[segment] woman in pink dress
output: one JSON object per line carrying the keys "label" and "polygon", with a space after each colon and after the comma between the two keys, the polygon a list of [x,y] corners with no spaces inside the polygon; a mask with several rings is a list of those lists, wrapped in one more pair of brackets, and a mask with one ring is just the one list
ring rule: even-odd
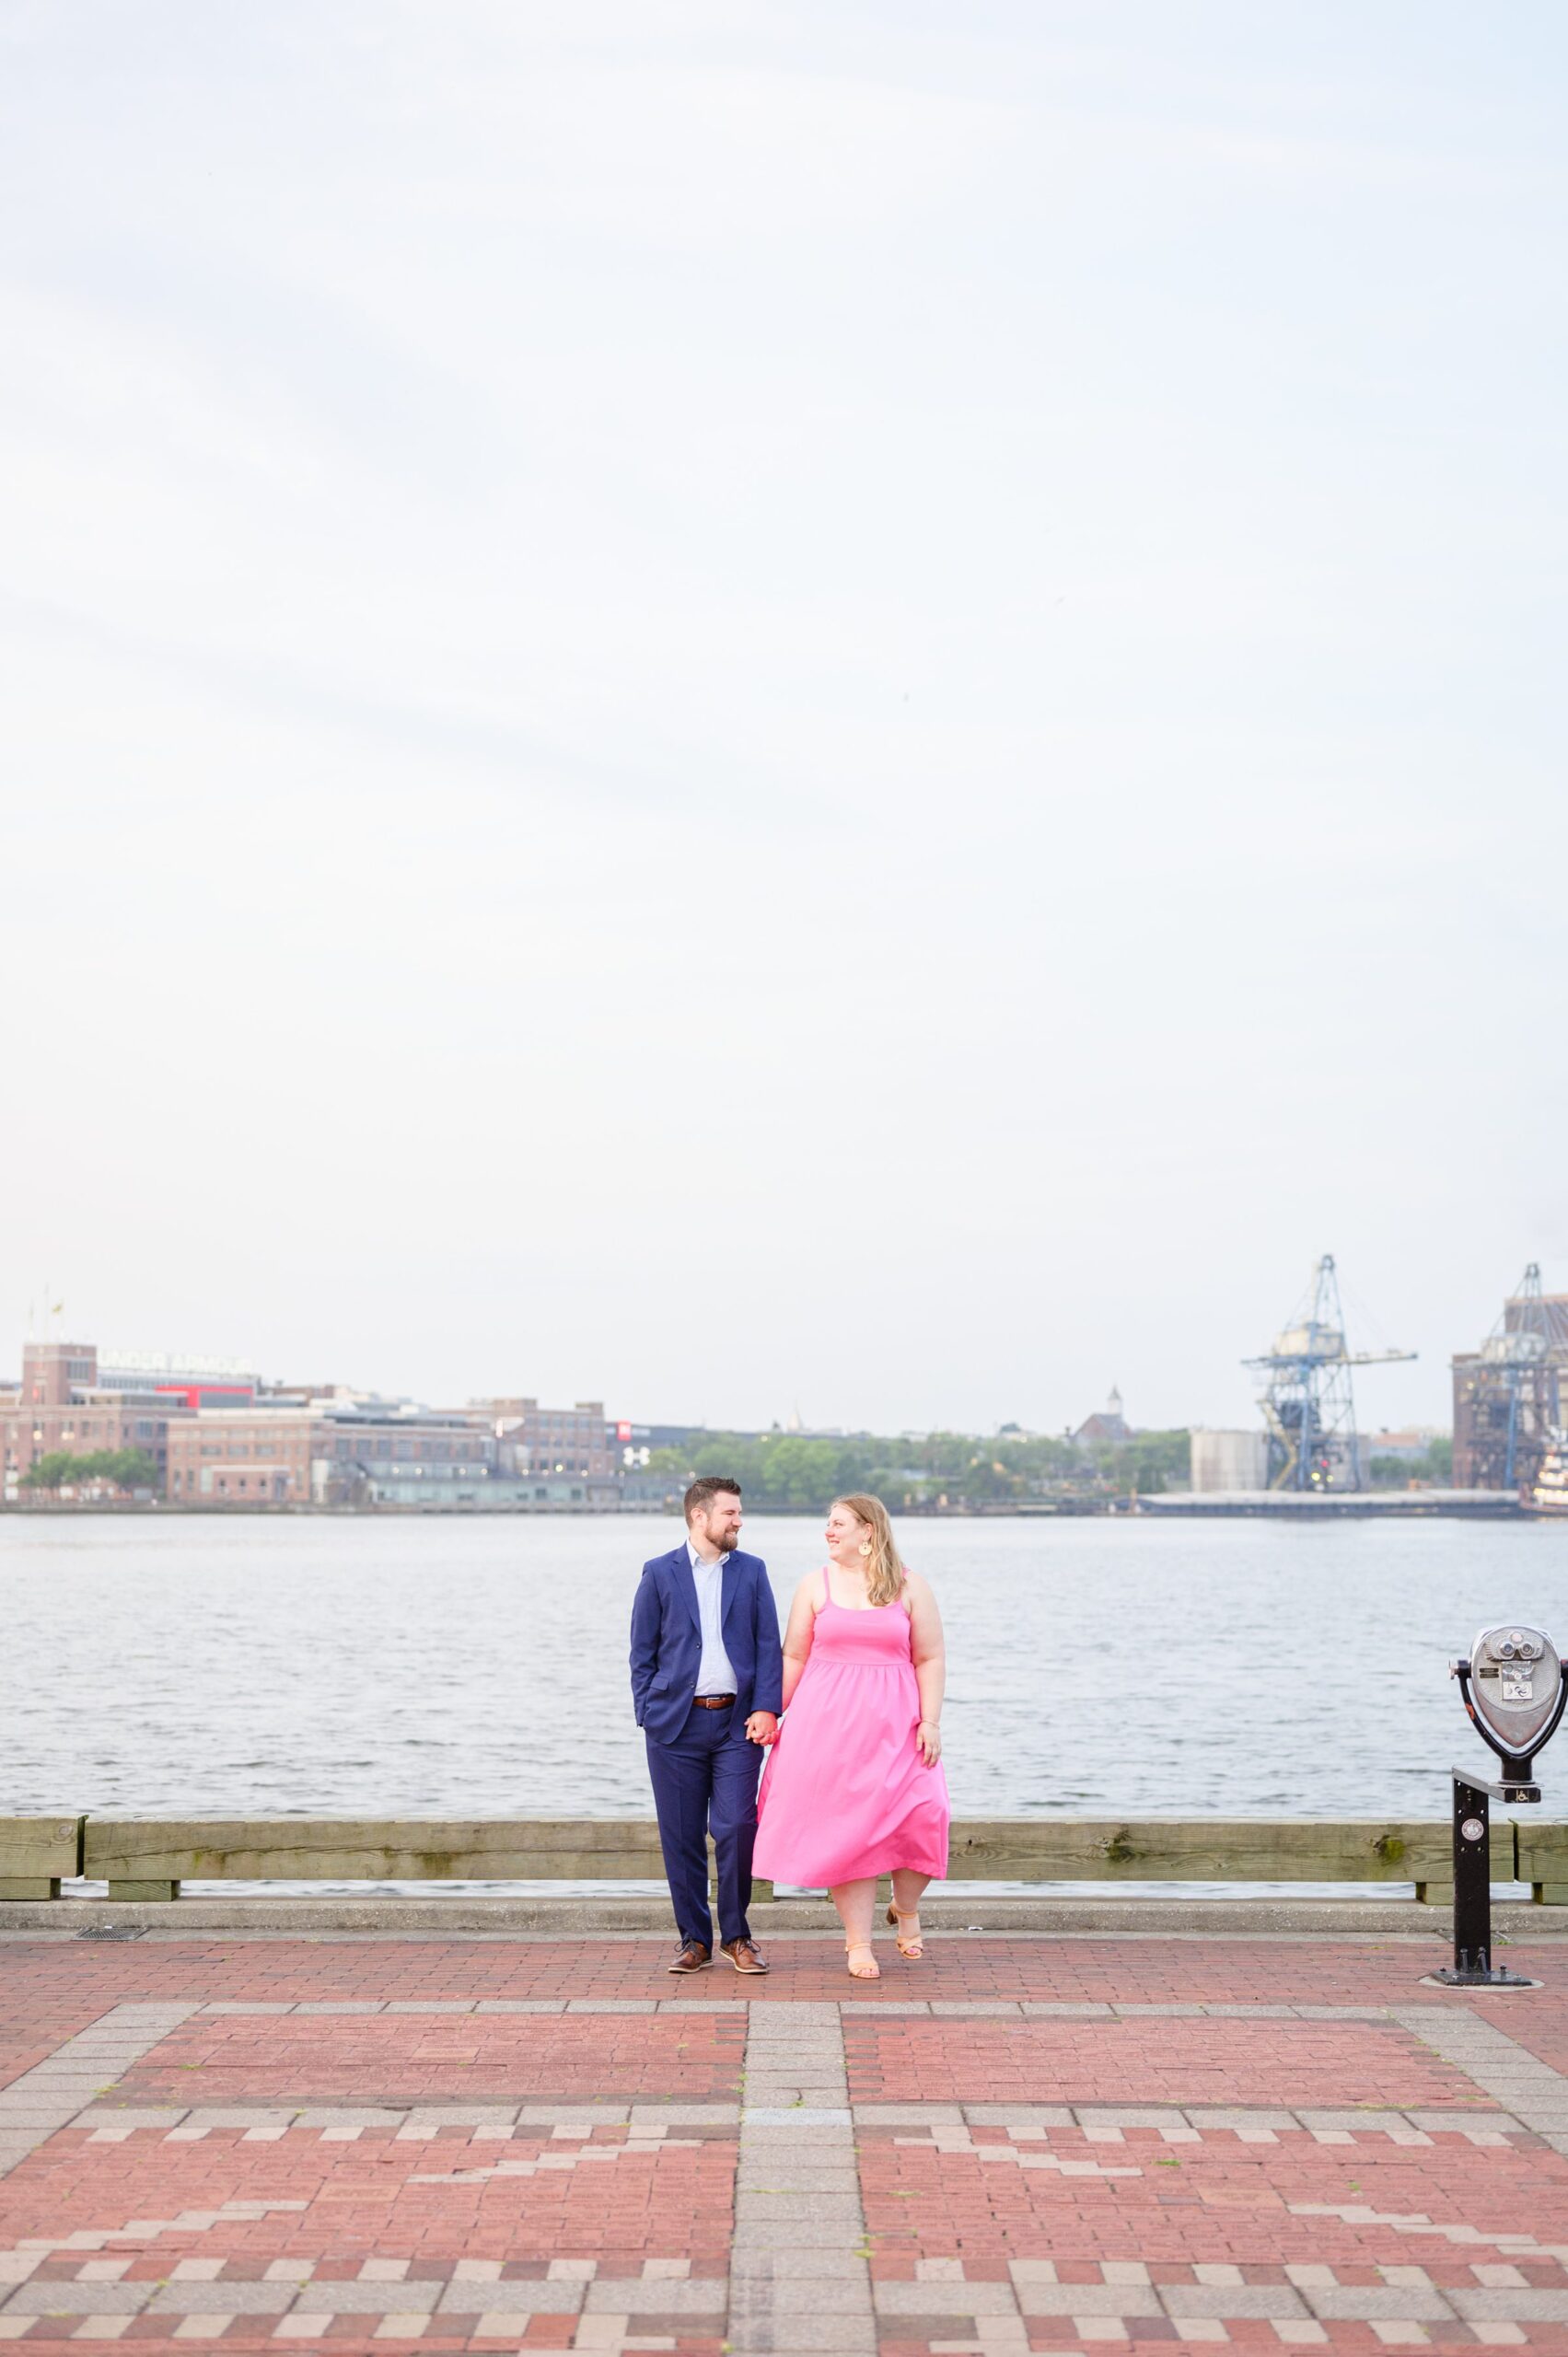
{"label": "woman in pink dress", "polygon": [[900,1562],[885,1508],[877,1498],[856,1493],[834,1502],[825,1531],[830,1563],[800,1584],[793,1601],[784,1648],[784,1724],[761,1780],[754,1864],[758,1875],[806,1887],[828,1887],[844,1927],[849,1972],[858,1979],[880,1978],[871,1942],[877,1877],[890,1873],[898,1949],[908,1959],[923,1955],[918,1903],[929,1880],[947,1873],[949,1805],[941,1759],[939,1723],[945,1683],[945,1651],[939,1615],[929,1586]]}

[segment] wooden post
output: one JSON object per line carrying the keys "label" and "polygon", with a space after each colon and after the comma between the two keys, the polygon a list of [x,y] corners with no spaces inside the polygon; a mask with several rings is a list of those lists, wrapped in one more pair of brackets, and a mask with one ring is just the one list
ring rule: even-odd
{"label": "wooden post", "polygon": [[0,1902],[59,1898],[61,1880],[82,1874],[82,1817],[59,1814],[45,1817],[0,1817]]}

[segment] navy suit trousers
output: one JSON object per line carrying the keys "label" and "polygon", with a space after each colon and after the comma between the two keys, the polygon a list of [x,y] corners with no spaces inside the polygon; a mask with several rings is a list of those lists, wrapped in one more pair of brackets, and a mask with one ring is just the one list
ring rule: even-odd
{"label": "navy suit trousers", "polygon": [[721,1941],[750,1937],[747,1915],[751,1891],[757,1790],[765,1750],[747,1739],[736,1705],[720,1711],[692,1707],[673,1743],[645,1736],[666,1870],[680,1939],[714,1946],[708,1894],[707,1836],[711,1829],[714,1846]]}

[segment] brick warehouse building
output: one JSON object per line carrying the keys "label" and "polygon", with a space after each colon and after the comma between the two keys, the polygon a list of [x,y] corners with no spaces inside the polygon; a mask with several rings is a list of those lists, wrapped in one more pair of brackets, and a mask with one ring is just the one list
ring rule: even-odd
{"label": "brick warehouse building", "polygon": [[50,1341],[25,1344],[21,1383],[0,1390],[0,1493],[17,1501],[25,1474],[41,1457],[62,1451],[81,1455],[131,1448],[145,1451],[157,1467],[156,1488],[173,1504],[201,1507],[375,1506],[550,1511],[611,1507],[620,1503],[618,1427],[607,1424],[600,1401],[552,1410],[528,1398],[475,1403],[464,1410],[435,1410],[332,1387],[266,1387],[235,1363],[100,1352],[94,1345]]}
{"label": "brick warehouse building", "polygon": [[619,1462],[615,1426],[607,1425],[602,1401],[577,1402],[572,1410],[541,1408],[536,1398],[496,1399],[480,1404],[500,1439],[503,1465],[521,1479],[563,1479],[607,1484],[614,1480]]}
{"label": "brick warehouse building", "polygon": [[496,1469],[497,1444],[482,1418],[460,1411],[439,1411],[328,1395],[307,1402],[273,1405],[259,1402],[250,1410],[200,1411],[170,1432],[168,1446],[168,1495],[172,1503],[211,1505],[407,1503],[423,1494],[436,1502],[490,1484]]}
{"label": "brick warehouse building", "polygon": [[1568,1416],[1568,1295],[1544,1293],[1539,1264],[1531,1263],[1480,1350],[1457,1353],[1452,1361],[1454,1451],[1452,1478],[1456,1487],[1526,1491],[1534,1483],[1551,1437]]}
{"label": "brick warehouse building", "polygon": [[[77,1455],[132,1448],[145,1451],[158,1467],[158,1487],[165,1486],[169,1424],[192,1414],[205,1392],[201,1373],[167,1363],[136,1367],[101,1360],[95,1345],[52,1341],[25,1343],[19,1388],[0,1395],[0,1490],[12,1496],[36,1460],[61,1450]],[[253,1380],[246,1388],[226,1379],[218,1388],[236,1398],[253,1395]]]}

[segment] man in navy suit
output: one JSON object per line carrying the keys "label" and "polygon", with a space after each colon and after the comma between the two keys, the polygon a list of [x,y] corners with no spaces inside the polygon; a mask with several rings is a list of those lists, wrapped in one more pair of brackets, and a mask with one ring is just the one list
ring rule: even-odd
{"label": "man in navy suit", "polygon": [[703,1477],[684,1493],[688,1538],[671,1552],[645,1563],[633,1602],[631,1636],[631,1681],[637,1722],[644,1728],[663,1853],[681,1945],[671,1972],[692,1972],[709,1965],[714,1951],[705,1846],[710,1827],[714,1845],[722,1949],[738,1972],[755,1974],[769,1969],[751,1939],[748,1919],[761,1749],[776,1740],[782,1702],[782,1650],[776,1608],[762,1560],[738,1550],[742,1508],[738,1482]]}

